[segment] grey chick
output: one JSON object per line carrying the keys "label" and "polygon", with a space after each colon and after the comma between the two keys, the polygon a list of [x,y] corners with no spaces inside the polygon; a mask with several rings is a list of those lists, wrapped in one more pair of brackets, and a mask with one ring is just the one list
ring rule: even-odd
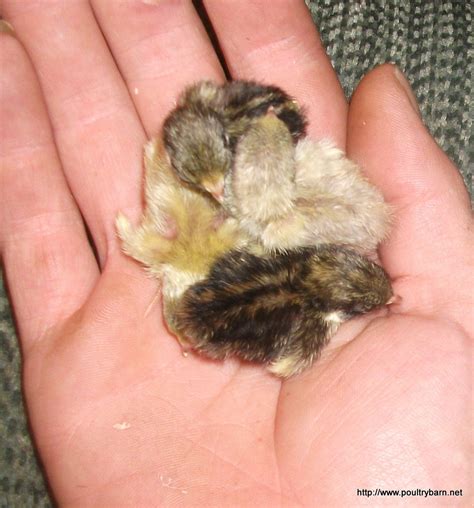
{"label": "grey chick", "polygon": [[166,117],[163,128],[163,134],[164,144],[174,170],[181,180],[202,191],[208,192],[216,197],[222,193],[222,175],[228,171],[232,160],[232,152],[230,146],[230,139],[226,129],[224,114],[224,94],[222,86],[210,82],[204,81],[187,88],[179,97],[177,107]]}
{"label": "grey chick", "polygon": [[278,376],[288,377],[301,372],[311,365],[343,321],[357,315],[364,314],[391,302],[392,292],[388,276],[381,267],[352,250],[332,245],[314,247],[275,253],[262,257],[240,250],[229,252],[215,262],[207,278],[189,287],[185,292],[176,310],[175,325],[180,336],[196,351],[216,360],[236,356],[244,360],[266,364],[269,371]]}
{"label": "grey chick", "polygon": [[285,123],[295,142],[305,134],[306,118],[295,100],[278,87],[263,85],[250,81],[235,81],[222,85],[207,81],[203,81],[189,87],[180,96],[176,107],[165,120],[163,132],[165,146],[177,175],[184,181],[201,190],[208,192],[217,199],[221,199],[225,175],[230,170],[235,146],[242,135],[256,119],[265,114],[270,110]]}
{"label": "grey chick", "polygon": [[133,226],[124,215],[119,214],[116,221],[117,230],[125,252],[145,266],[150,274],[162,282],[163,310],[164,317],[171,331],[178,335],[174,327],[175,308],[186,289],[207,276],[214,262],[228,251],[247,245],[247,238],[233,218],[224,217],[220,208],[214,200],[182,185],[173,172],[163,148],[158,141],[147,143],[145,150],[145,191],[146,207],[139,226]]}
{"label": "grey chick", "polygon": [[285,123],[271,112],[258,118],[241,137],[236,147],[232,166],[225,179],[223,205],[228,211],[253,238],[260,241],[267,250],[288,249],[327,243],[350,246],[364,253],[373,252],[386,235],[390,221],[390,210],[379,190],[366,179],[356,164],[345,157],[342,151],[328,141],[316,142],[306,138],[299,141],[295,146]]}

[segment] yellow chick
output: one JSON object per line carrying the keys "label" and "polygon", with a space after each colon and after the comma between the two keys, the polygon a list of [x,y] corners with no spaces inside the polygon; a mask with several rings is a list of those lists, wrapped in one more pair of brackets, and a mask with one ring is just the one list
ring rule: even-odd
{"label": "yellow chick", "polygon": [[163,308],[164,316],[170,330],[177,334],[174,325],[175,306],[187,288],[206,277],[215,260],[230,249],[242,247],[247,243],[246,235],[242,233],[234,219],[223,215],[222,211],[215,201],[200,193],[183,185],[174,174],[161,144],[155,141],[147,144],[145,148],[145,190],[146,206],[141,223],[134,227],[123,214],[119,214],[116,221],[116,227],[126,253],[146,266],[150,274],[162,280]]}

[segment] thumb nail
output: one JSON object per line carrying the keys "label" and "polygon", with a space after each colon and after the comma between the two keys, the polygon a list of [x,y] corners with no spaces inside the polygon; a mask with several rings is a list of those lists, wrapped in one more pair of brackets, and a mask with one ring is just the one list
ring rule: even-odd
{"label": "thumb nail", "polygon": [[398,67],[394,66],[394,76],[404,93],[413,109],[419,117],[421,115],[420,110],[415,96],[408,81]]}

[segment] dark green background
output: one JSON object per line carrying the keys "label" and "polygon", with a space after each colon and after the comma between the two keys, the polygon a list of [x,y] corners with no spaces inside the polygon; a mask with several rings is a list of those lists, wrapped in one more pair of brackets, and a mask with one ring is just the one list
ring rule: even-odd
{"label": "dark green background", "polygon": [[[395,62],[406,74],[419,101],[424,120],[437,141],[459,167],[470,190],[472,176],[470,136],[472,125],[472,66],[473,54],[472,9],[469,0],[450,1],[401,0],[355,1],[314,0],[307,2],[348,98],[363,75],[376,65],[385,62]],[[27,429],[20,386],[20,357],[11,313],[4,289],[0,286],[0,506],[10,507],[51,506]]]}

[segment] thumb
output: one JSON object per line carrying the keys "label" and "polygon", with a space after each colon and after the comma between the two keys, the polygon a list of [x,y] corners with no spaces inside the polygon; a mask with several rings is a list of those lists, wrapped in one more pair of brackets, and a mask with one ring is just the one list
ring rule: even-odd
{"label": "thumb", "polygon": [[386,199],[394,208],[394,223],[388,240],[381,246],[380,255],[384,266],[398,285],[397,292],[403,296],[405,306],[430,308],[431,312],[449,299],[459,307],[459,302],[468,303],[471,292],[467,284],[472,257],[470,253],[472,221],[469,197],[458,170],[432,138],[422,122],[414,96],[405,78],[395,66],[386,64],[371,71],[360,83],[350,104],[348,124],[348,155],[361,165],[370,180],[381,189]]}

